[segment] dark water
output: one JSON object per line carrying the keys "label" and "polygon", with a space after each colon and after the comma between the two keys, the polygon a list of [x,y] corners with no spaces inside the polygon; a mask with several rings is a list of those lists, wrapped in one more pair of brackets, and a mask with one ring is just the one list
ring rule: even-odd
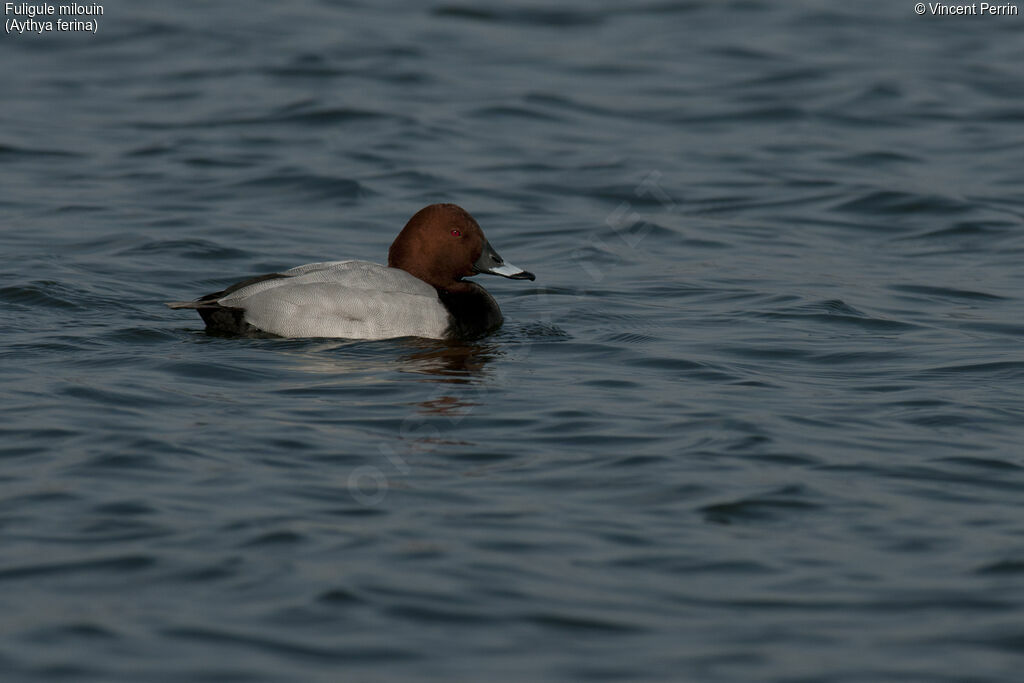
{"label": "dark water", "polygon": [[[564,3],[108,2],[97,35],[3,35],[0,41],[0,320],[0,669],[3,680],[176,681],[392,680],[1017,681],[1024,661],[1024,94],[1022,17],[918,17],[909,2],[574,2]],[[206,337],[198,317],[161,306],[255,274],[326,258],[383,259],[392,237],[417,208],[452,200],[472,211],[505,258],[538,274],[537,283],[486,280],[507,315],[502,331],[476,343],[241,340]]]}

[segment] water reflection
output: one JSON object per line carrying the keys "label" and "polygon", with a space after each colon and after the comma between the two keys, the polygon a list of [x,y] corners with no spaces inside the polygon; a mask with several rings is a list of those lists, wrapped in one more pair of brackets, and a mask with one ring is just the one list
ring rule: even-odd
{"label": "water reflection", "polygon": [[[460,342],[414,338],[370,342],[345,340],[313,341],[302,340],[272,341],[276,349],[299,360],[298,367],[307,372],[334,375],[364,375],[374,381],[380,381],[391,371],[424,375],[425,380],[452,383],[468,383],[486,377],[486,365],[503,353],[497,344]],[[395,356],[396,351],[402,355]]]}
{"label": "water reflection", "polygon": [[456,417],[468,414],[480,403],[472,397],[478,397],[479,390],[470,387],[487,376],[486,366],[501,353],[495,344],[463,343],[455,342],[441,343],[431,340],[407,340],[416,350],[399,359],[403,364],[399,371],[423,375],[422,381],[435,382],[439,385],[434,395],[418,403],[418,414]]}
{"label": "water reflection", "polygon": [[314,387],[310,387],[309,377],[302,380],[304,390],[326,390],[333,386],[348,387],[361,384],[374,387],[406,381],[405,375],[417,375],[415,381],[433,383],[437,385],[428,397],[415,403],[417,414],[426,415],[458,416],[468,414],[478,404],[489,374],[488,365],[504,353],[496,343],[456,342],[415,338],[369,342],[341,340],[305,340],[273,341],[275,348],[293,359],[292,367],[302,372],[319,375]]}
{"label": "water reflection", "polygon": [[496,344],[490,344],[455,342],[441,342],[434,340],[413,339],[405,342],[415,350],[399,359],[404,365],[400,371],[426,375],[427,381],[462,384],[471,382],[484,376],[486,365],[497,357],[501,353]]}

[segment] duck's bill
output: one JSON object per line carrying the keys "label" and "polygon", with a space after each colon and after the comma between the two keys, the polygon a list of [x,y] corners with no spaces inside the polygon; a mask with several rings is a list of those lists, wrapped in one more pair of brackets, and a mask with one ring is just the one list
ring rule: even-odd
{"label": "duck's bill", "polygon": [[505,263],[503,265],[480,272],[497,275],[511,279],[518,280],[535,280],[535,275],[528,271],[526,271],[511,264]]}
{"label": "duck's bill", "polygon": [[489,243],[485,243],[483,251],[473,267],[474,272],[496,275],[517,280],[535,280],[535,275],[516,266],[505,262],[490,245]]}

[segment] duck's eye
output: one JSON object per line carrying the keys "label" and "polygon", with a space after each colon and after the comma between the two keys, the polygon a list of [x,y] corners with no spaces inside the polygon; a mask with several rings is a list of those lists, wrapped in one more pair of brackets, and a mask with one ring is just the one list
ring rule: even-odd
{"label": "duck's eye", "polygon": [[451,229],[451,235],[455,237],[459,237],[461,236],[461,232],[457,229],[453,229],[452,231]]}

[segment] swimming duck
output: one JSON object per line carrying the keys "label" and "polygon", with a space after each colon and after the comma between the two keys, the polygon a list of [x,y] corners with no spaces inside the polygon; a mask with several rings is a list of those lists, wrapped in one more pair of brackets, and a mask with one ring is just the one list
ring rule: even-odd
{"label": "swimming duck", "polygon": [[474,217],[456,204],[432,204],[414,214],[390,246],[387,266],[365,261],[347,260],[305,264],[282,272],[253,277],[190,302],[168,302],[171,309],[195,309],[203,319],[209,332],[247,336],[326,337],[357,339],[383,339],[408,336],[432,338],[476,338],[500,328],[504,319],[494,298],[481,285],[463,279],[483,272],[516,280],[535,280],[534,274],[505,262],[489,243]]}

